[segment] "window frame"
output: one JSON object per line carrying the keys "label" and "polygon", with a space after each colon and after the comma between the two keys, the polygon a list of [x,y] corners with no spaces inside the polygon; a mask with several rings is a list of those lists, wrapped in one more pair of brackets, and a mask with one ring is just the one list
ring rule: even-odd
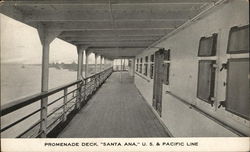
{"label": "window frame", "polygon": [[148,76],[148,56],[145,56],[143,67],[143,74],[144,76]]}
{"label": "window frame", "polygon": [[[164,76],[163,81],[164,79],[163,84],[168,85],[169,85],[170,71],[170,63],[163,63],[164,69]],[[167,73],[165,73],[166,71],[167,69]],[[166,66],[166,67],[165,68],[165,66]],[[166,74],[166,75],[165,76],[165,74]]]}
{"label": "window frame", "polygon": [[[201,37],[199,42],[198,53],[198,57],[208,57],[215,56],[217,52],[217,45],[218,35],[219,34],[216,33],[212,34],[212,36],[206,37]],[[207,39],[212,39],[212,45],[211,49],[212,47],[211,54],[206,55],[202,55],[200,50],[201,48],[201,42],[202,40],[206,40]]]}
{"label": "window frame", "polygon": [[211,62],[212,64],[216,64],[216,60],[199,60],[198,65],[198,71],[197,82],[197,86],[196,97],[201,100],[212,105],[214,104],[214,101],[210,99],[212,98],[210,97],[214,97],[215,93],[215,85],[216,71],[214,67],[214,70],[212,66],[213,72],[212,70],[213,74],[211,76],[211,81],[210,88],[211,92],[210,90],[210,95],[209,99],[206,99],[199,97],[199,92],[198,88],[199,90],[200,79],[199,74],[200,76],[200,70],[199,66],[201,62]]}
{"label": "window frame", "polygon": [[153,62],[151,63],[150,64],[150,76],[149,74],[150,79],[154,79],[154,62]]}
{"label": "window frame", "polygon": [[148,56],[145,56],[145,63],[148,63]]}
{"label": "window frame", "polygon": [[143,75],[146,76],[147,76],[148,72],[148,64],[146,63],[144,63],[144,70]]}
{"label": "window frame", "polygon": [[229,32],[228,40],[227,45],[227,52],[225,53],[230,54],[238,54],[245,53],[249,53],[249,47],[248,50],[243,50],[233,51],[229,51],[230,37],[231,39],[232,32],[241,30],[247,28],[249,28],[249,23],[248,25],[240,26],[241,27],[237,26],[231,27],[230,31]]}
{"label": "window frame", "polygon": [[139,68],[139,73],[142,74],[142,63],[140,63]]}
{"label": "window frame", "polygon": [[137,58],[136,58],[135,71],[138,72],[138,63],[139,59]]}
{"label": "window frame", "polygon": [[155,55],[153,54],[151,54],[150,57],[150,62],[154,62]]}
{"label": "window frame", "polygon": [[[226,91],[225,106],[225,110],[230,112],[245,119],[250,120],[250,116],[248,117],[238,112],[234,111],[230,109],[228,109],[228,101],[227,103],[228,99],[228,94],[229,90],[228,90],[229,88],[227,84]],[[249,63],[249,58],[231,58],[229,59],[228,60],[228,69],[229,69],[229,64],[230,66],[229,62],[231,61],[235,61],[239,62],[247,60]],[[227,71],[227,76],[226,81],[228,85],[229,74],[229,70],[228,70]]]}
{"label": "window frame", "polygon": [[164,50],[163,54],[164,56],[164,61],[170,61],[170,49],[166,49],[168,50]]}

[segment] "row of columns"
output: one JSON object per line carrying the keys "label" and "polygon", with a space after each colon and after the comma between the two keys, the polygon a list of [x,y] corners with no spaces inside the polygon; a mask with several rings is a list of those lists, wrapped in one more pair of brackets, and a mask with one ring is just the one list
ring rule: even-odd
{"label": "row of columns", "polygon": [[[99,56],[100,59],[99,67],[99,71],[101,71],[105,70],[105,68],[106,68],[114,66],[111,64],[113,61],[104,57],[104,56],[94,53],[95,55],[95,63],[94,61],[95,65],[94,66],[95,70],[94,70],[96,75],[97,72],[98,74],[98,67],[97,60]],[[83,50],[84,49],[78,49],[78,66],[82,66],[83,62],[83,57],[84,51],[86,56],[85,61],[85,75],[83,76],[87,77],[90,76],[88,70],[89,72],[89,57],[92,52],[88,51],[87,49]],[[83,70],[82,72],[82,68],[83,67],[79,68],[78,72],[80,73],[78,74],[82,74]]]}
{"label": "row of columns", "polygon": [[[38,25],[37,30],[38,28],[38,32],[42,46],[42,73],[41,88],[41,92],[47,92],[49,88],[49,61],[50,43],[61,33],[58,31],[50,31],[42,25]],[[83,78],[83,60],[84,50],[86,55],[85,70],[85,77],[89,76],[88,70],[89,62],[89,56],[91,52],[85,47],[79,46],[77,46],[78,60],[77,75],[77,79],[79,80]],[[43,138],[46,138],[47,134],[47,117],[48,97],[46,97],[41,100],[41,106],[40,121],[41,119],[40,127],[40,131],[41,135],[39,135]],[[100,71],[104,70],[105,67],[104,66],[108,60],[110,67],[112,66],[110,63],[114,61],[109,60],[103,56],[96,54],[95,55],[95,73],[97,73],[98,72],[97,61],[98,56],[100,56]],[[76,109],[80,107],[80,105],[76,105]],[[101,61],[104,60],[103,62]]]}

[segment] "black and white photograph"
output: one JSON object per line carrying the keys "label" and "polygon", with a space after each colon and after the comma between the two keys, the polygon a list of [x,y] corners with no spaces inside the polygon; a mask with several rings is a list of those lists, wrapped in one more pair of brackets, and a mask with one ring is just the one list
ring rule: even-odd
{"label": "black and white photograph", "polygon": [[250,151],[250,106],[249,41],[249,0],[0,0],[0,14],[1,90],[0,94],[1,112],[1,151],[5,152],[64,151],[215,151]]}

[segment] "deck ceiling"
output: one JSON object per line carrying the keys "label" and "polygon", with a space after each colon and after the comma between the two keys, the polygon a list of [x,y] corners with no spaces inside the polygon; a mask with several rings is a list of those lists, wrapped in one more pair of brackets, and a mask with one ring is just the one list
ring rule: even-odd
{"label": "deck ceiling", "polygon": [[117,58],[126,56],[131,57],[136,55],[149,46],[170,32],[174,30],[199,13],[207,7],[211,3],[213,3],[218,0],[5,0],[0,7],[0,12],[25,23],[32,26],[39,24],[44,24],[50,31],[59,31],[60,33],[59,38],[75,45],[80,45],[88,47],[92,51],[111,58]]}

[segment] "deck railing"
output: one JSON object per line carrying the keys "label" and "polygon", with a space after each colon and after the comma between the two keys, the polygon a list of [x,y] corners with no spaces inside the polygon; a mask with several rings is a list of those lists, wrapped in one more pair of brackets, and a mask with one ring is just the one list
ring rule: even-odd
{"label": "deck railing", "polygon": [[[108,69],[83,79],[84,80],[78,80],[68,84],[50,90],[46,92],[44,92],[27,97],[11,102],[5,105],[1,106],[1,118],[10,114],[15,113],[18,109],[24,108],[45,98],[48,98],[60,92],[64,95],[60,96],[53,100],[48,102],[47,107],[39,108],[15,121],[10,123],[3,127],[1,124],[1,134],[11,128],[40,112],[40,119],[33,124],[28,124],[27,129],[21,132],[16,138],[31,137],[45,137],[49,133],[56,127],[62,123],[67,121],[68,117],[71,113],[76,112],[85,104],[90,96],[94,94],[94,93],[104,82],[111,74],[113,70],[112,68],[108,68]],[[62,104],[56,107],[48,113],[48,108],[50,107],[61,100]],[[42,114],[42,112],[46,111],[46,115]],[[71,90],[68,89],[71,88]]]}

